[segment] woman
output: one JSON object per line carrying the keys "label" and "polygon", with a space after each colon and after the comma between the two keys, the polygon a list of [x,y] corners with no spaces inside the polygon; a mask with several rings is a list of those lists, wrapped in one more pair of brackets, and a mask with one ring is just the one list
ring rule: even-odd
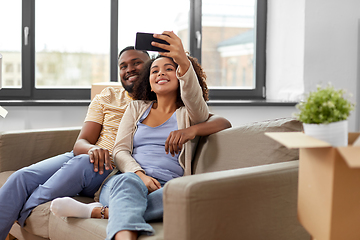
{"label": "woman", "polygon": [[[163,48],[169,51],[146,63],[142,74],[134,89],[136,93],[134,98],[141,101],[134,101],[130,104],[121,121],[113,153],[117,169],[110,175],[101,189],[100,198],[100,203],[108,208],[86,205],[71,199],[58,199],[53,201],[51,209],[58,216],[80,216],[70,212],[79,206],[88,206],[91,217],[100,218],[109,218],[107,229],[107,239],[136,239],[139,233],[152,234],[154,231],[147,221],[161,218],[163,213],[162,198],[162,188],[166,182],[174,178],[191,174],[191,161],[193,150],[192,142],[187,138],[185,143],[180,134],[173,137],[170,146],[166,139],[173,132],[207,120],[209,116],[207,104],[207,87],[205,81],[205,75],[196,60],[186,55],[180,39],[172,32],[165,32],[161,35],[154,34],[154,37],[167,41],[170,45],[151,43],[155,46]],[[215,126],[197,132],[197,135],[207,135],[222,130],[224,126]]]}

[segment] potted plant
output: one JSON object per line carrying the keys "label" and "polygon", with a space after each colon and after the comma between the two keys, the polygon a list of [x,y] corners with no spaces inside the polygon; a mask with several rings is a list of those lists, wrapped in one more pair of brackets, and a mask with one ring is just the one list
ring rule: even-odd
{"label": "potted plant", "polygon": [[345,96],[345,89],[336,90],[330,83],[327,87],[323,88],[320,86],[317,87],[317,91],[311,92],[305,96],[305,101],[297,103],[296,108],[300,111],[294,115],[299,121],[303,122],[304,130],[305,134],[306,134],[327,142],[334,146],[347,146],[348,142],[348,124],[347,119],[354,108],[354,104],[349,101]]}

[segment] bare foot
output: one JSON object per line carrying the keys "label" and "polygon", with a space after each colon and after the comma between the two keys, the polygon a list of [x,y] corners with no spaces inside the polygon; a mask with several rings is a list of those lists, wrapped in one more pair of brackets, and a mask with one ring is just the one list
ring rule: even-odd
{"label": "bare foot", "polygon": [[122,230],[122,231],[117,232],[115,236],[115,240],[136,240],[138,235],[137,232],[133,231],[126,230]]}

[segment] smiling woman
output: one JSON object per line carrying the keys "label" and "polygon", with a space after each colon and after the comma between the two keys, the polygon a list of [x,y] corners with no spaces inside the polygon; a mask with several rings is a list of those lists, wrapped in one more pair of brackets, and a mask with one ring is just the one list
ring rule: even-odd
{"label": "smiling woman", "polygon": [[176,96],[177,91],[179,84],[178,80],[176,76],[176,65],[170,58],[162,57],[154,61],[150,70],[150,81],[151,91],[155,92],[159,98],[161,95],[167,95]]}

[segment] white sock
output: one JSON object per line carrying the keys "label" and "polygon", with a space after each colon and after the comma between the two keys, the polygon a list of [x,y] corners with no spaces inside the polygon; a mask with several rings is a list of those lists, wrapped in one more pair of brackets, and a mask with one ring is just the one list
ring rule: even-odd
{"label": "white sock", "polygon": [[50,209],[54,214],[55,215],[61,217],[70,217],[87,218],[91,218],[91,214],[93,209],[96,207],[102,207],[101,203],[97,202],[86,204],[69,197],[64,197],[62,198],[58,198],[53,200],[51,204]]}

